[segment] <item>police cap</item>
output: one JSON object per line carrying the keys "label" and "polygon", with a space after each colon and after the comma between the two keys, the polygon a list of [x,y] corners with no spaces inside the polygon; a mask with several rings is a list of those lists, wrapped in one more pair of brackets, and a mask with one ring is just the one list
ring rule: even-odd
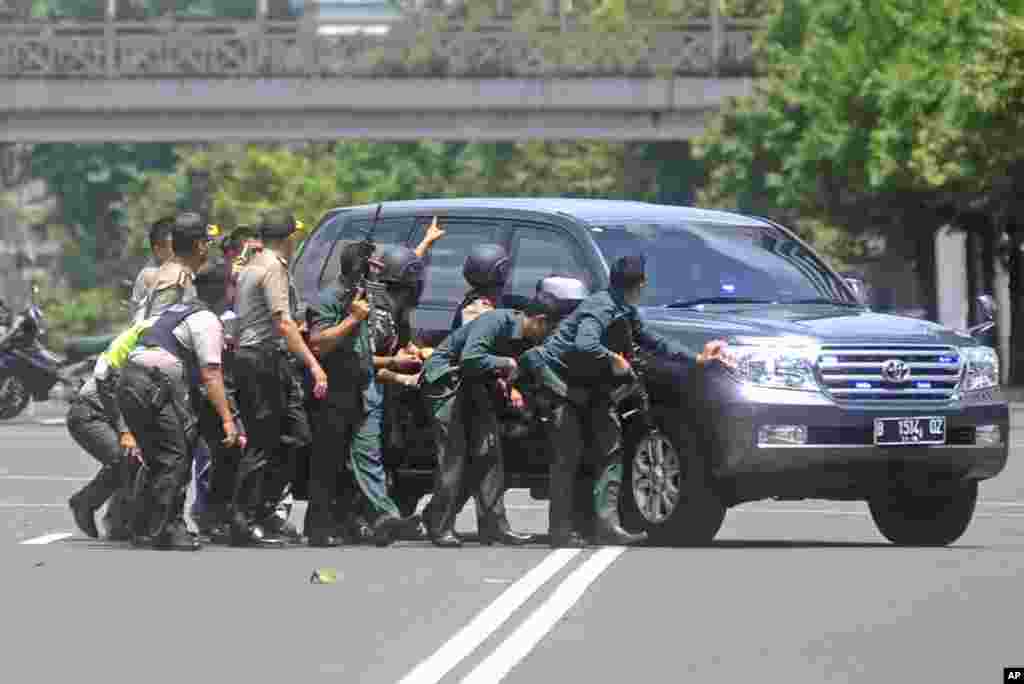
{"label": "police cap", "polygon": [[293,234],[298,228],[298,224],[294,216],[285,212],[269,212],[262,217],[262,219],[259,230],[260,234],[263,239],[282,239],[287,238]]}

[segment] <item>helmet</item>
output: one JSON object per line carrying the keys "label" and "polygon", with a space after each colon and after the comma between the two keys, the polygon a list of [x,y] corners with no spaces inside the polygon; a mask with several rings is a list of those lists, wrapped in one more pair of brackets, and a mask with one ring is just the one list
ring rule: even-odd
{"label": "helmet", "polygon": [[557,312],[560,317],[568,316],[588,295],[585,285],[577,279],[568,276],[552,275],[539,280],[537,284],[537,295],[546,294],[553,298],[557,303]]}
{"label": "helmet", "polygon": [[375,256],[380,264],[380,269],[376,276],[377,281],[391,285],[403,285],[417,288],[423,280],[423,263],[413,250],[403,245],[382,245]]}
{"label": "helmet", "polygon": [[467,282],[473,287],[479,289],[487,289],[505,286],[511,264],[511,259],[504,248],[496,244],[482,244],[472,248],[465,260],[463,268],[463,274]]}

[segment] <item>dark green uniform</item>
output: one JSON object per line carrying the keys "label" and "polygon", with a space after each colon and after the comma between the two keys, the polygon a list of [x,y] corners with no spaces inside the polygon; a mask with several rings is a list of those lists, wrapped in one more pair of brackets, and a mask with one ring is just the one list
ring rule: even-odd
{"label": "dark green uniform", "polygon": [[523,336],[523,313],[500,309],[485,313],[448,336],[427,361],[422,372],[424,397],[433,419],[438,451],[438,470],[431,510],[430,533],[435,537],[452,530],[456,517],[471,495],[478,501],[478,525],[482,539],[508,528],[503,502],[504,478],[499,426],[495,403],[501,401],[495,381],[507,368],[503,358],[516,358],[532,344]]}
{"label": "dark green uniform", "polygon": [[597,478],[592,492],[595,511],[599,520],[611,521],[618,526],[618,494],[622,476],[621,449],[621,432],[610,393],[614,383],[612,360],[613,350],[609,348],[609,331],[617,325],[630,326],[634,343],[646,350],[665,355],[687,356],[687,348],[646,330],[636,308],[625,303],[621,291],[607,290],[593,294],[561,322],[555,332],[541,345],[524,354],[521,363],[524,372],[530,373],[540,388],[538,399],[548,406],[550,415],[545,425],[552,448],[550,523],[553,544],[572,533],[572,507],[576,474],[581,462],[585,441],[589,442],[592,464]]}
{"label": "dark green uniform", "polygon": [[[332,503],[336,496],[340,453],[344,453],[356,483],[375,513],[400,517],[399,508],[387,493],[382,447],[384,407],[383,389],[376,379],[371,338],[374,329],[390,327],[389,313],[374,305],[369,319],[360,324],[355,333],[340,340],[338,346],[321,360],[328,377],[328,393],[318,414],[316,441],[310,472],[310,511],[308,519],[309,533],[332,534],[336,526],[331,514]],[[347,316],[352,296],[335,284],[321,292],[318,303],[307,312],[313,333],[339,325]],[[382,341],[396,346],[403,335],[407,341],[411,329],[407,321],[395,327],[394,334],[377,340],[378,350]]]}

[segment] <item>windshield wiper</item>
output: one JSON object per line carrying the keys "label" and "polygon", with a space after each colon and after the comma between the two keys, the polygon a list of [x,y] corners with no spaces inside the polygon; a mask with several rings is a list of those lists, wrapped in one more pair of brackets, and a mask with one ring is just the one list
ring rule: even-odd
{"label": "windshield wiper", "polygon": [[680,300],[667,305],[666,308],[684,308],[704,304],[771,304],[773,300],[751,298],[731,297],[707,297],[688,300]]}
{"label": "windshield wiper", "polygon": [[861,304],[827,298],[819,297],[817,298],[809,298],[790,300],[786,300],[780,303],[787,304],[824,304],[851,307],[861,307]]}

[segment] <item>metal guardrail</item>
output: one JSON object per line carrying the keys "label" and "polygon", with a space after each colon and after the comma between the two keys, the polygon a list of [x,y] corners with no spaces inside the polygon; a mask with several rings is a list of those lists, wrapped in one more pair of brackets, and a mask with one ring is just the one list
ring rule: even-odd
{"label": "metal guardrail", "polygon": [[434,30],[416,22],[393,23],[386,34],[323,35],[315,21],[203,21],[160,20],[149,22],[102,21],[66,23],[0,24],[0,78],[54,78],[77,79],[122,78],[355,77],[553,77],[707,75],[754,75],[754,38],[759,21],[698,21],[681,24],[638,22],[635,39],[608,47],[608,36],[556,24],[526,34],[510,22],[470,27],[450,24]]}

